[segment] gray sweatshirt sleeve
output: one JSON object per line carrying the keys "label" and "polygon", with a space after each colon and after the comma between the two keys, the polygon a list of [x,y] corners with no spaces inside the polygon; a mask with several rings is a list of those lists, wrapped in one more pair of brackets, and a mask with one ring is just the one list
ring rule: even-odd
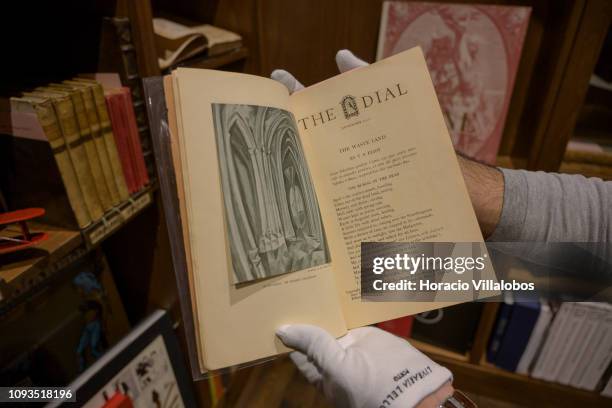
{"label": "gray sweatshirt sleeve", "polygon": [[559,242],[612,242],[612,182],[606,182],[596,178],[586,178],[580,175],[571,175],[520,170],[500,169],[504,176],[505,183],[502,213],[497,227],[488,241]]}

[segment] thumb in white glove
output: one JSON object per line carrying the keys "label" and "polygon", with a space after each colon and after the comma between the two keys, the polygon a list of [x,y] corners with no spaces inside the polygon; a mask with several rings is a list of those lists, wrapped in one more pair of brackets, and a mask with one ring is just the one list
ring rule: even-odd
{"label": "thumb in white glove", "polygon": [[[350,70],[369,65],[366,62],[358,58],[349,50],[344,49],[338,51],[336,55],[336,63],[340,72],[343,73]],[[277,69],[270,74],[271,78],[281,83],[287,87],[290,93],[293,93],[304,88],[304,87],[292,74],[285,70]]]}
{"label": "thumb in white glove", "polygon": [[366,327],[351,330],[343,337],[337,340],[321,328],[309,325],[284,325],[277,330],[277,334],[284,344],[297,350],[289,355],[308,381],[320,387],[326,396],[338,406],[347,407],[400,407],[405,408],[412,407],[453,379],[450,371],[434,362],[403,339],[376,328]]}

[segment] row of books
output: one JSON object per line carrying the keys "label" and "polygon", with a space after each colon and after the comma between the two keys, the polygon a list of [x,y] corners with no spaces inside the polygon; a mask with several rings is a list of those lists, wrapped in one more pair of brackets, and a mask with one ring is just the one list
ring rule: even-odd
{"label": "row of books", "polygon": [[[13,124],[13,128],[21,131],[26,138],[35,137],[36,129],[40,129],[40,139],[47,141],[58,169],[71,208],[79,228],[83,228],[101,219],[106,213],[125,201],[149,184],[149,177],[145,165],[130,90],[120,85],[118,77],[114,87],[105,86],[91,78],[75,78],[35,88],[10,99],[11,118],[30,117],[34,125],[20,126]],[[44,160],[40,155],[29,159],[38,162]]]}
{"label": "row of books", "polygon": [[612,396],[612,368],[609,364],[612,360],[612,305],[606,303],[586,302],[565,302],[558,304],[549,303],[545,300],[531,301],[516,301],[509,294],[501,305],[487,351],[487,360],[501,368],[541,379],[591,391],[602,390],[603,395]]}

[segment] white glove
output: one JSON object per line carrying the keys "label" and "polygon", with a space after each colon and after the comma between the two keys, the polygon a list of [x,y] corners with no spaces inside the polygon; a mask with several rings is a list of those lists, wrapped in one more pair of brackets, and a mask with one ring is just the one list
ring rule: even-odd
{"label": "white glove", "polygon": [[344,407],[405,408],[413,407],[447,383],[452,382],[452,375],[450,371],[434,362],[416,349],[405,340],[379,329],[372,327],[365,327],[351,330],[344,336],[337,340],[324,330],[318,327],[309,325],[284,325],[277,330],[277,334],[284,344],[297,350],[289,356],[308,381],[321,388],[326,397],[338,406]]}
{"label": "white glove", "polygon": [[[345,49],[337,52],[336,57],[336,61],[339,71],[343,73],[350,70],[368,65],[369,64],[354,55],[351,51]],[[291,94],[304,88],[304,86],[290,73],[281,69],[276,69],[271,74],[271,78],[285,85]]]}

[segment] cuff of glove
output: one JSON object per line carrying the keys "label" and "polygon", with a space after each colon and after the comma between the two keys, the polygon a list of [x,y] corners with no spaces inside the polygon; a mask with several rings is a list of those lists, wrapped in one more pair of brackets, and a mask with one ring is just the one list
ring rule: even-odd
{"label": "cuff of glove", "polygon": [[395,376],[395,386],[392,391],[387,394],[380,403],[380,407],[395,407],[399,408],[414,407],[429,395],[435,392],[446,383],[453,380],[452,373],[446,368],[430,361],[428,364],[423,366],[418,369],[413,369],[401,376]]}

